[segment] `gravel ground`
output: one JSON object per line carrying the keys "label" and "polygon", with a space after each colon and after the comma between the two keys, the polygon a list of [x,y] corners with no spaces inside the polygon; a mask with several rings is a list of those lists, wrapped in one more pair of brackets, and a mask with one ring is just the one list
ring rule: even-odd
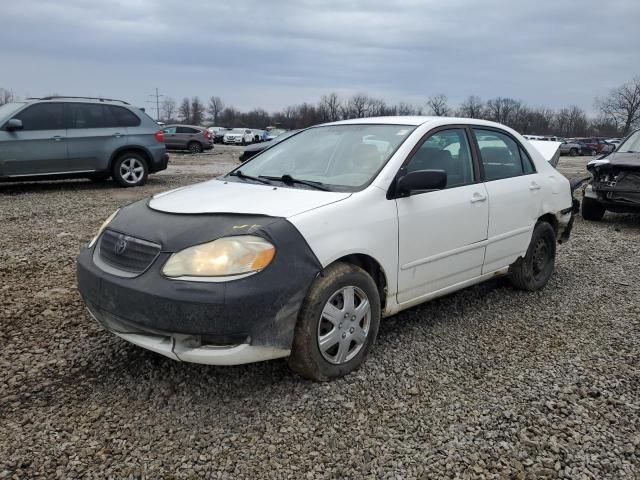
{"label": "gravel ground", "polygon": [[[513,290],[505,280],[495,280],[406,311],[382,323],[376,348],[360,372],[324,385],[305,381],[288,371],[285,360],[222,368],[177,363],[129,344],[102,330],[88,318],[75,286],[75,256],[114,208],[153,193],[202,180],[235,164],[239,148],[217,148],[213,154],[197,156],[173,155],[169,171],[151,177],[145,188],[119,189],[110,184],[82,181],[0,185],[0,421],[0,478],[61,477],[126,478],[417,478],[638,478],[640,474],[640,258],[637,253],[640,224],[638,216],[607,214],[601,223],[577,222],[571,242],[560,247],[556,274],[544,292],[528,293]],[[589,159],[563,157],[559,168],[578,173]]]}

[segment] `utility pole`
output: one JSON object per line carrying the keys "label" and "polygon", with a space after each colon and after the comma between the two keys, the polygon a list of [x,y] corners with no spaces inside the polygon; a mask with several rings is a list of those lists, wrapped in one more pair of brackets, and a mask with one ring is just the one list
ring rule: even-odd
{"label": "utility pole", "polygon": [[159,93],[157,86],[155,89],[155,94],[151,94],[147,96],[151,97],[155,97],[155,100],[149,100],[145,103],[155,103],[156,105],[156,121],[160,121],[160,117],[159,110],[160,110],[159,105],[160,98],[164,97],[164,95],[160,94]]}

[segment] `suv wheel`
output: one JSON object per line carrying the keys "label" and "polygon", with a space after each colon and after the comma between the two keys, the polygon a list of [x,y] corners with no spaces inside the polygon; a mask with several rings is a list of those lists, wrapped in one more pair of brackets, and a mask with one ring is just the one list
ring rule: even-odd
{"label": "suv wheel", "polygon": [[112,175],[117,184],[123,187],[131,187],[140,186],[144,184],[148,175],[148,168],[146,160],[139,153],[129,152],[125,152],[117,158],[113,166],[113,170]]}
{"label": "suv wheel", "polygon": [[188,150],[193,154],[197,154],[202,152],[203,151],[202,146],[199,142],[190,142],[188,145]]}
{"label": "suv wheel", "polygon": [[546,222],[538,222],[534,229],[529,247],[524,258],[519,258],[515,263],[510,266],[509,271],[510,280],[515,287],[523,290],[534,291],[541,289],[547,284],[553,273],[555,264],[556,246],[556,234],[552,226]]}
{"label": "suv wheel", "polygon": [[602,219],[606,211],[606,210],[602,204],[596,200],[588,197],[584,197],[582,202],[581,211],[583,219],[591,221],[598,221]]}
{"label": "suv wheel", "polygon": [[375,342],[381,315],[378,289],[372,278],[361,268],[351,264],[335,263],[327,268],[312,284],[300,310],[289,364],[290,368],[304,377],[319,381],[324,381],[343,376],[355,370],[360,366]]}
{"label": "suv wheel", "polygon": [[571,157],[575,157],[578,153],[577,149],[575,148],[571,148],[569,152],[569,154]]}

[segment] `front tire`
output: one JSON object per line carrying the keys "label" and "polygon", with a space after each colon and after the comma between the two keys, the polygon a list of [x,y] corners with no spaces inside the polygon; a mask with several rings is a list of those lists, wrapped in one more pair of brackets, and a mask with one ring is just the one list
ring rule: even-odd
{"label": "front tire", "polygon": [[192,142],[188,144],[188,149],[190,153],[194,154],[198,154],[202,152],[203,150],[202,145],[198,142]]}
{"label": "front tire", "polygon": [[520,258],[513,264],[509,267],[509,275],[511,282],[516,288],[529,291],[534,291],[542,289],[548,282],[554,271],[556,251],[556,234],[552,226],[546,222],[538,222],[535,227],[533,232],[531,241],[526,254],[524,258]]}
{"label": "front tire", "polygon": [[132,187],[144,185],[148,175],[148,168],[146,160],[140,154],[132,152],[125,152],[116,159],[113,166],[112,177],[117,184],[122,187]]}
{"label": "front tire", "polygon": [[379,294],[376,284],[366,271],[354,265],[339,262],[330,266],[314,281],[304,301],[298,317],[289,365],[292,370],[306,378],[318,381],[324,381],[344,376],[359,368],[375,342],[381,315]]}
{"label": "front tire", "polygon": [[601,203],[594,199],[588,197],[584,197],[581,211],[583,219],[591,221],[600,221],[603,217],[606,211],[605,207]]}
{"label": "front tire", "polygon": [[578,152],[577,149],[573,148],[571,148],[569,152],[569,154],[572,158],[573,157],[577,156]]}

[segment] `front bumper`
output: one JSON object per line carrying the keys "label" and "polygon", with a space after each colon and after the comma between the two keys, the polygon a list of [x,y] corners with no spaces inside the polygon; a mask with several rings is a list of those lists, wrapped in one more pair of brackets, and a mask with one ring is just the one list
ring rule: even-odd
{"label": "front bumper", "polygon": [[[150,240],[163,246],[162,250],[145,272],[138,275],[126,277],[104,270],[97,265],[93,255],[99,255],[101,239],[91,248],[84,248],[78,257],[77,268],[78,288],[92,316],[109,331],[133,343],[177,360],[220,365],[237,364],[287,356],[290,351],[299,310],[308,289],[321,267],[295,227],[285,220],[266,217],[218,215],[175,215],[158,212],[148,208],[145,202],[137,202],[121,210],[108,228],[141,238],[144,232],[152,232]],[[224,282],[202,282],[168,279],[160,271],[172,252],[181,250],[189,244],[197,244],[231,234],[243,234],[238,225],[266,238],[278,247],[278,252],[269,266],[255,275]]]}

